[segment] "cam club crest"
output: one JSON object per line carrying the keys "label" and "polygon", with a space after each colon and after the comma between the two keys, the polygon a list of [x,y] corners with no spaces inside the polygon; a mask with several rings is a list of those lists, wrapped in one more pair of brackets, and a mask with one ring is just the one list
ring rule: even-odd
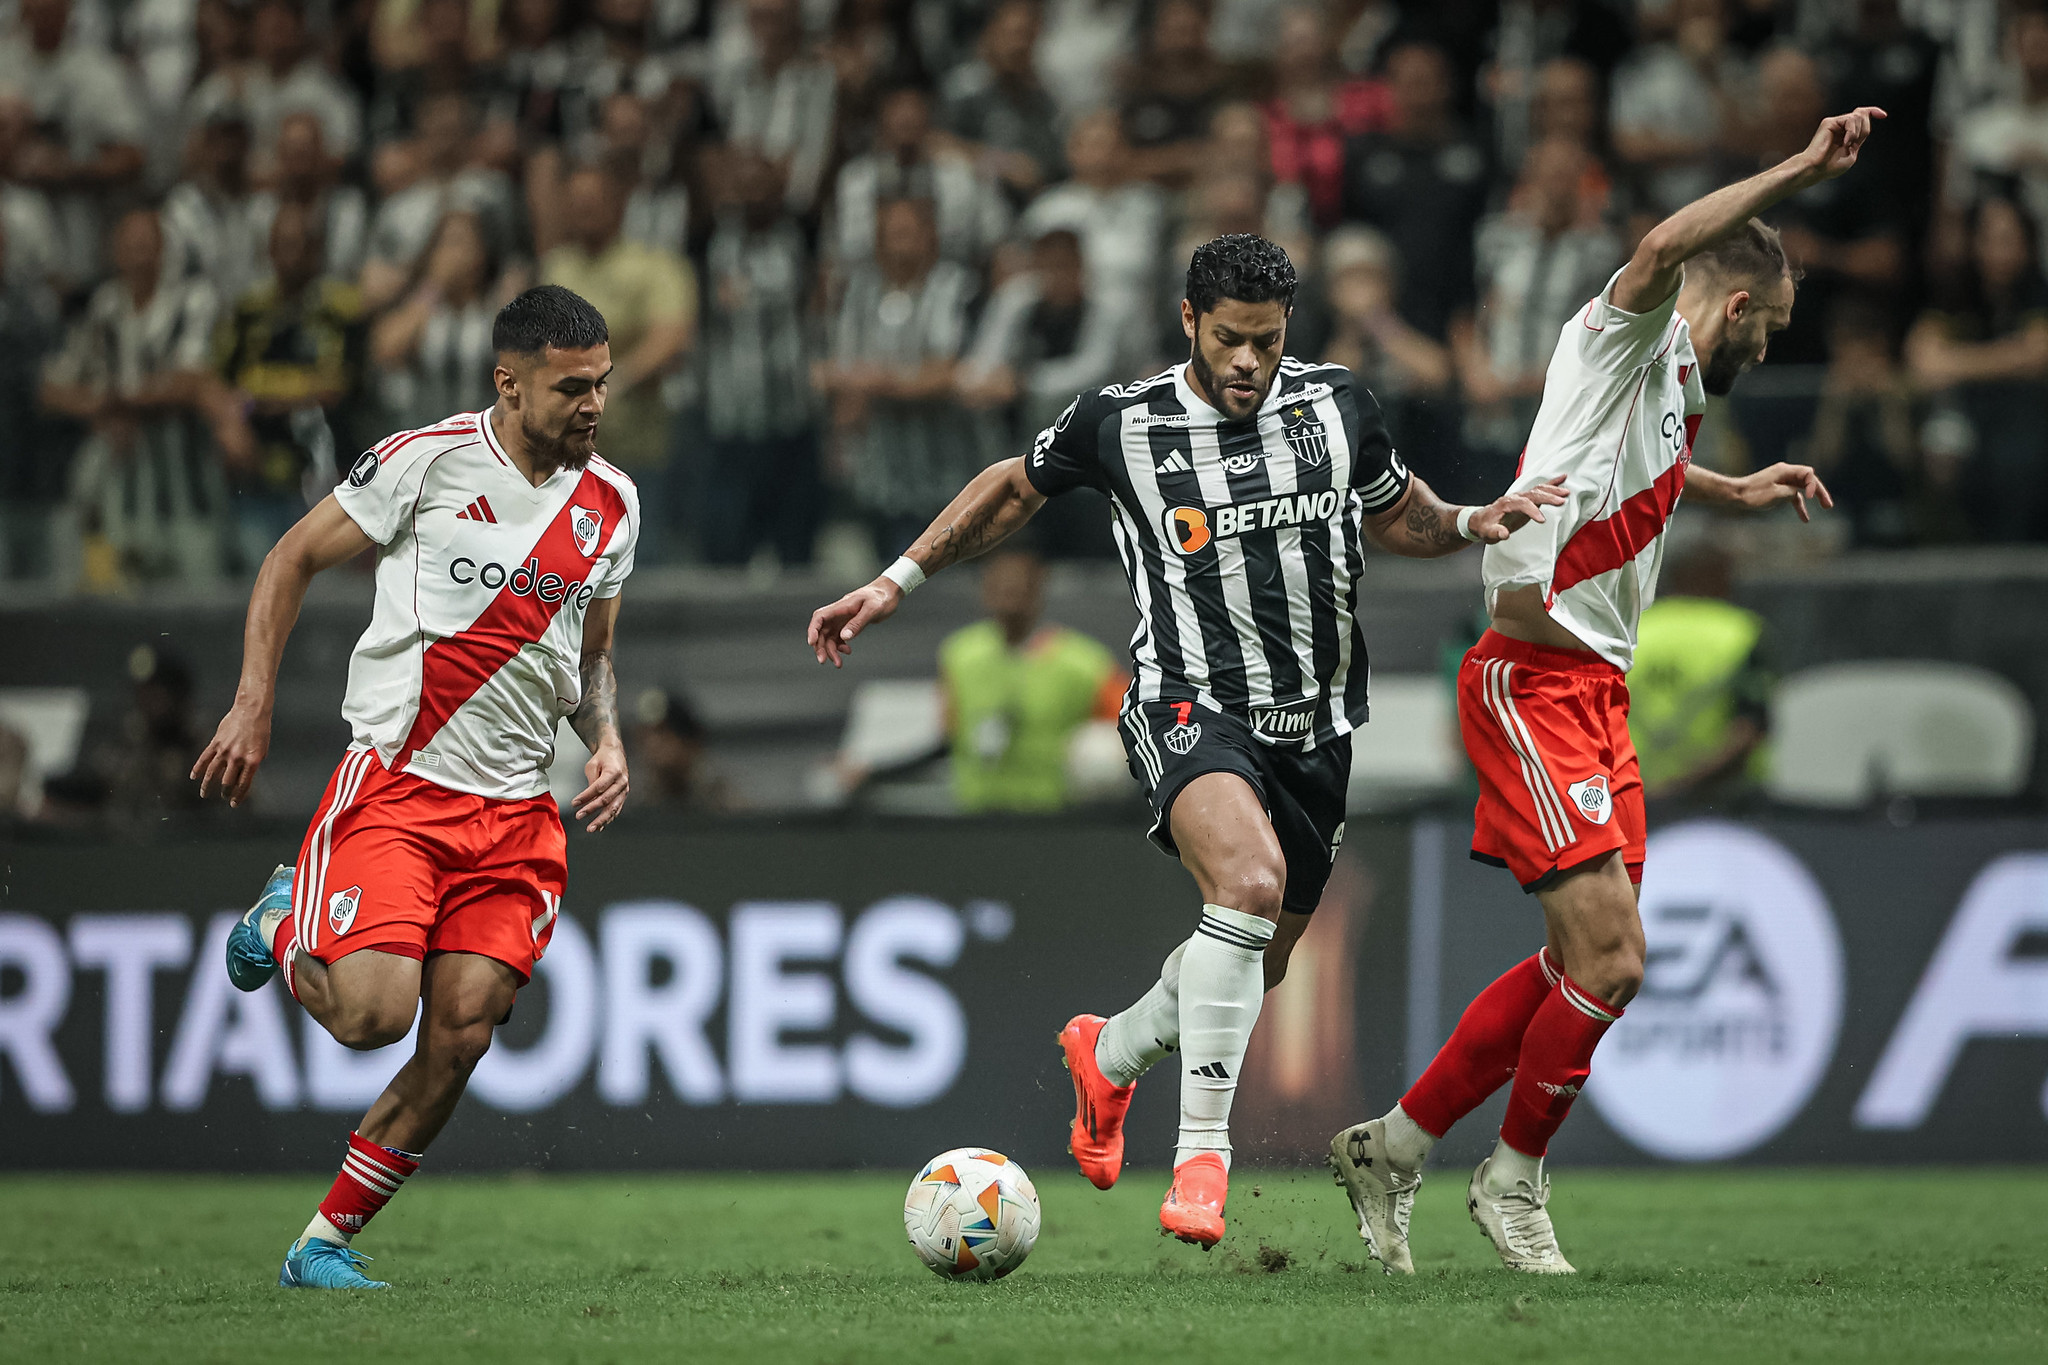
{"label": "cam club crest", "polygon": [[328,909],[328,921],[331,932],[337,936],[345,935],[351,927],[357,912],[362,892],[361,886],[357,885],[335,893],[330,899]]}
{"label": "cam club crest", "polygon": [[569,509],[571,521],[571,530],[580,552],[587,558],[595,557],[602,528],[602,513],[573,504]]}
{"label": "cam club crest", "polygon": [[1178,723],[1167,730],[1162,738],[1169,749],[1178,755],[1184,756],[1192,750],[1199,741],[1201,734],[1201,726],[1199,722]]}
{"label": "cam club crest", "polygon": [[1319,467],[1327,461],[1329,453],[1327,429],[1311,402],[1295,401],[1284,405],[1281,410],[1282,434],[1299,462],[1310,467]]}

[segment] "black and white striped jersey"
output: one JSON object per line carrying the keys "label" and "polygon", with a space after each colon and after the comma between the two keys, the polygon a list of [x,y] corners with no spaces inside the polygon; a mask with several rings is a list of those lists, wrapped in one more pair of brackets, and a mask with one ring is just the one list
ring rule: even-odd
{"label": "black and white striped jersey", "polygon": [[1406,493],[1410,476],[1394,452],[1377,403],[1345,367],[1285,360],[1256,419],[1228,421],[1190,386],[1182,366],[1140,382],[1083,394],[1038,438],[1025,466],[1032,486],[1049,497],[1086,484],[1112,498],[1115,536],[1140,617],[1132,641],[1134,679],[1127,701],[1182,700],[1241,716],[1263,741],[1312,747],[1365,722],[1368,657],[1355,609],[1363,565],[1362,518],[1392,509]]}

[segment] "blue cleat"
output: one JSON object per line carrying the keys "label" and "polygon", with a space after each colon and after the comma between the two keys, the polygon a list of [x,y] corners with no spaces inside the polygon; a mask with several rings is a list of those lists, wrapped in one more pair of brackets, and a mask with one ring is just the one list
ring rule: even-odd
{"label": "blue cleat", "polygon": [[260,989],[277,973],[278,965],[266,943],[262,928],[272,926],[291,912],[291,896],[295,869],[281,864],[273,871],[259,899],[232,929],[226,941],[226,966],[231,982],[239,991],[250,992]]}
{"label": "blue cleat", "polygon": [[310,1237],[303,1237],[291,1245],[280,1271],[278,1287],[308,1289],[349,1290],[382,1290],[391,1288],[389,1283],[371,1280],[361,1273],[360,1266],[372,1259],[349,1247]]}

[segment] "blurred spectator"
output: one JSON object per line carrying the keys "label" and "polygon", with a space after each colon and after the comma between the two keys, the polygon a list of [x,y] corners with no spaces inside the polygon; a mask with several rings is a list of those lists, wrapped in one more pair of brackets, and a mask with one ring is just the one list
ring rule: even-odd
{"label": "blurred spectator", "polygon": [[341,404],[359,390],[361,379],[360,297],[354,283],[324,275],[320,220],[303,204],[287,203],[273,216],[268,233],[269,279],[242,294],[218,330],[214,354],[223,389],[216,400],[215,430],[223,453],[234,519],[233,544],[241,571],[253,572],[275,541],[339,480],[334,417]]}
{"label": "blurred spectator", "polygon": [[85,576],[88,587],[118,588],[129,574],[208,581],[220,573],[222,486],[219,468],[199,422],[212,386],[207,361],[220,303],[204,279],[175,277],[164,270],[164,233],[156,212],[138,209],[125,214],[115,225],[108,250],[115,273],[93,293],[84,314],[72,324],[63,350],[46,369],[42,395],[47,409],[90,426],[73,484],[85,533]]}
{"label": "blurred spectator", "polygon": [[915,34],[919,8],[908,0],[841,0],[824,53],[834,73],[838,110],[837,123],[843,150],[867,151],[866,141],[884,120],[881,107],[891,91],[907,86],[923,87],[929,82]]}
{"label": "blurred spectator", "polygon": [[706,251],[702,353],[705,483],[700,532],[705,559],[716,564],[745,564],[763,541],[772,545],[783,565],[809,564],[822,502],[805,308],[810,273],[803,233],[783,204],[778,173],[760,154],[741,149],[726,153],[714,182],[719,197],[715,227]]}
{"label": "blurred spectator", "polygon": [[51,523],[64,496],[67,468],[63,443],[42,411],[39,393],[41,366],[57,323],[55,298],[40,280],[12,269],[12,232],[0,216],[0,347],[12,359],[0,376],[0,466],[0,579],[43,578],[52,574]]}
{"label": "blurred spectator", "polygon": [[2010,21],[2009,40],[2018,89],[1964,116],[1956,126],[1951,155],[1951,199],[1967,205],[1979,193],[1977,182],[1986,177],[2015,177],[2021,186],[2021,198],[2035,222],[2048,221],[2048,10],[2030,6],[2016,9]]}
{"label": "blurred spectator", "polygon": [[1158,187],[1131,178],[1131,155],[1116,113],[1103,109],[1078,121],[1066,142],[1071,179],[1042,193],[1020,219],[1020,230],[1033,239],[1059,227],[1073,231],[1081,242],[1092,292],[1107,302],[1141,315],[1153,305],[1152,290],[1165,244],[1164,198]]}
{"label": "blurred spectator", "polygon": [[[667,97],[678,73],[668,54],[657,50],[654,43],[654,9],[652,0],[594,0],[589,9],[589,22],[569,40],[558,91],[559,135],[573,152],[584,149],[601,127],[604,104],[612,95],[624,93],[655,102]],[[529,27],[538,28],[537,21],[528,20]]]}
{"label": "blurred spectator", "polygon": [[249,127],[239,113],[225,108],[216,110],[193,136],[187,177],[171,188],[163,204],[163,220],[171,270],[208,279],[220,300],[236,300],[266,271],[266,215],[248,186]]}
{"label": "blurred spectator", "polygon": [[689,241],[691,217],[690,189],[680,172],[683,146],[672,142],[655,126],[655,109],[648,100],[622,92],[606,99],[602,113],[601,146],[594,160],[626,189],[621,235],[628,241],[679,254]]}
{"label": "blurred spectator", "polygon": [[457,210],[444,217],[402,301],[378,318],[370,335],[370,359],[377,372],[376,388],[388,427],[403,430],[424,428],[454,413],[481,409],[495,401],[494,364],[491,329],[495,314],[526,282],[505,270],[480,219],[476,214]]}
{"label": "blurred spectator", "polygon": [[315,116],[304,112],[285,115],[280,122],[274,152],[274,168],[270,188],[253,195],[250,209],[267,243],[269,223],[282,204],[295,204],[307,210],[319,222],[324,254],[323,273],[354,281],[363,269],[370,221],[367,199],[359,187],[339,181],[339,165],[325,148],[323,127]]}
{"label": "blurred spectator", "polygon": [[[1540,128],[1542,106],[1558,69],[1570,71],[1574,79],[1582,73],[1595,96],[1601,72],[1610,71],[1627,51],[1630,34],[1609,5],[1568,0],[1502,0],[1498,25],[1492,36],[1490,59],[1484,73],[1484,88],[1493,110],[1497,154],[1505,166],[1520,168],[1525,153],[1545,136],[1558,131]],[[1593,129],[1586,127],[1584,139],[1591,146]]]}
{"label": "blurred spectator", "polygon": [[1848,32],[1813,51],[1822,66],[1824,80],[1843,109],[1869,105],[1885,109],[1884,137],[1867,142],[1856,164],[1863,177],[1878,185],[1903,220],[1901,226],[1908,235],[1908,263],[1918,260],[1917,248],[1926,225],[1923,209],[1932,196],[1935,157],[1934,90],[1941,57],[1941,46],[1925,32],[1905,21],[1899,0],[1859,0],[1850,9]]}
{"label": "blurred spectator", "polygon": [[1659,218],[1715,189],[1723,181],[1723,147],[1739,129],[1744,69],[1739,55],[1728,45],[1723,0],[1672,0],[1669,9],[1675,25],[1669,36],[1637,48],[1613,75],[1610,112],[1614,149],[1636,179],[1642,205],[1650,218]]}
{"label": "blurred spectator", "polygon": [[1387,411],[1390,428],[1405,433],[1424,425],[1417,406],[1449,393],[1454,371],[1450,349],[1410,325],[1395,308],[1397,263],[1396,251],[1382,234],[1367,228],[1347,227],[1335,230],[1325,242],[1323,260],[1331,313],[1331,334],[1322,359],[1351,368]]}
{"label": "blurred spectator", "polygon": [[[495,35],[474,33],[470,0],[376,0],[371,38],[377,68],[368,109],[367,136],[373,145],[410,136],[416,129],[419,102],[433,94],[456,94],[489,111],[493,108],[498,87],[496,72],[484,64]],[[512,135],[509,116],[500,137]]]}
{"label": "blurred spectator", "polygon": [[1713,545],[1702,545],[1676,557],[1667,572],[1665,589],[1641,617],[1634,666],[1628,675],[1630,733],[1638,754],[1646,797],[1724,802],[1748,794],[1760,778],[1774,678],[1765,663],[1764,620],[1732,602],[1732,558]]}
{"label": "blurred spectator", "polygon": [[[1789,261],[1805,273],[1790,326],[1772,339],[1769,354],[1774,362],[1816,364],[1826,361],[1828,325],[1836,300],[1850,293],[1885,298],[1900,285],[1907,265],[1906,236],[1899,219],[1908,206],[1895,198],[1898,188],[1873,175],[1856,175],[1822,182],[1780,203],[1766,216],[1781,232]],[[1787,46],[1769,51],[1758,64],[1757,152],[1760,167],[1774,165],[1806,147],[1830,109],[1817,66],[1808,55]]]}
{"label": "blurred spectator", "polygon": [[875,263],[852,270],[834,323],[830,359],[819,367],[816,387],[832,401],[834,422],[850,467],[850,487],[872,530],[876,555],[887,562],[907,547],[975,471],[967,430],[953,397],[956,365],[965,341],[968,307],[977,289],[973,274],[956,263],[940,260],[929,201],[895,199],[879,209]]}
{"label": "blurred spectator", "polygon": [[22,97],[0,93],[0,227],[6,233],[8,248],[6,267],[9,282],[53,289],[61,294],[71,282],[72,255],[66,248],[62,229],[49,196],[42,190],[11,178],[17,154],[34,136],[34,110]]}
{"label": "blurred spectator", "polygon": [[1622,259],[1620,242],[1588,209],[1581,195],[1589,156],[1581,145],[1561,138],[1538,143],[1528,154],[1506,210],[1482,222],[1476,239],[1479,315],[1454,327],[1453,338],[1467,406],[1466,431],[1477,446],[1512,455],[1522,447],[1535,416],[1549,362],[1563,326],[1601,290]]}
{"label": "blurred spectator", "polygon": [[1037,47],[1038,67],[1067,124],[1106,105],[1113,87],[1112,75],[1119,61],[1129,55],[1137,33],[1139,6],[1136,0],[1044,0],[1042,30]]}
{"label": "blurred spectator", "polygon": [[632,734],[635,803],[709,812],[730,811],[733,803],[728,783],[705,761],[706,726],[684,696],[650,688],[639,695],[634,708],[635,725]]}
{"label": "blurred spectator", "polygon": [[129,706],[120,719],[117,737],[94,748],[72,772],[45,779],[43,819],[58,823],[84,823],[97,819],[134,832],[153,831],[167,815],[197,812],[201,804],[189,771],[201,748],[194,724],[192,674],[185,660],[169,652],[139,645],[130,655],[127,668],[133,685]]}
{"label": "blurred spectator", "polygon": [[292,112],[309,112],[321,121],[325,145],[338,156],[352,157],[359,148],[363,118],[357,97],[328,71],[306,41],[304,13],[298,0],[258,0],[250,12],[250,59],[215,71],[194,87],[184,106],[187,126],[200,126],[222,107],[243,110],[249,121],[258,172],[267,172],[282,118]]}
{"label": "blurred spectator", "polygon": [[1062,149],[1057,132],[1058,110],[1039,78],[1036,56],[1040,14],[1035,0],[999,0],[990,13],[977,47],[978,58],[955,69],[944,82],[943,123],[948,132],[964,140],[1018,203],[1026,201],[1062,172]]}
{"label": "blurred spectator", "polygon": [[1091,719],[1115,720],[1128,681],[1104,646],[1078,631],[1042,622],[1045,565],[1034,553],[1005,547],[986,558],[981,573],[982,603],[988,618],[952,633],[939,646],[939,667],[956,802],[962,811],[1055,811],[1067,803],[1068,749],[1078,729]]}
{"label": "blurred spectator", "polygon": [[501,27],[498,68],[499,89],[497,96],[500,116],[511,119],[521,149],[532,151],[544,140],[561,134],[562,92],[570,77],[572,58],[563,0],[507,0],[500,12]]}
{"label": "blurred spectator", "polygon": [[1831,319],[1827,376],[1803,458],[1819,470],[1833,497],[1837,515],[1848,523],[1850,544],[1859,547],[1892,547],[1946,538],[1935,520],[1941,508],[1924,490],[1913,388],[1899,367],[1890,318],[1879,307],[1852,297],[1839,302]]}
{"label": "blurred spectator", "polygon": [[121,61],[108,51],[69,35],[71,0],[18,0],[16,21],[0,31],[0,90],[24,97],[33,112],[33,128],[13,146],[7,177],[50,194],[60,227],[66,274],[76,282],[96,276],[109,221],[103,216],[107,195],[134,186],[144,171],[148,124],[146,112]]}
{"label": "blurred spectator", "polygon": [[1275,96],[1264,106],[1272,168],[1277,181],[1304,186],[1315,225],[1324,229],[1336,224],[1344,208],[1345,146],[1351,138],[1386,128],[1393,117],[1393,96],[1385,82],[1345,76],[1337,66],[1329,28],[1319,7],[1295,4],[1280,12],[1273,64]]}
{"label": "blurred spectator", "polygon": [[1913,327],[1905,351],[1915,381],[1928,390],[1949,391],[1975,434],[1966,502],[1979,519],[1980,534],[1995,541],[2048,539],[2048,404],[2048,286],[2041,277],[2037,227],[2016,200],[1989,197],[1972,214],[1970,265]]}
{"label": "blurred spectator", "polygon": [[924,198],[932,202],[943,257],[976,267],[1001,243],[1009,227],[1010,211],[999,189],[970,158],[934,135],[929,96],[917,87],[898,87],[882,97],[873,150],[846,163],[840,171],[833,200],[835,248],[842,268],[873,259],[877,205],[888,199]]}
{"label": "blurred spectator", "polygon": [[231,0],[132,0],[120,24],[135,58],[146,97],[156,117],[163,119],[169,132],[178,132],[176,115],[189,90],[216,72],[247,57],[248,28],[246,12]]}
{"label": "blurred spectator", "polygon": [[626,240],[622,234],[624,199],[616,182],[602,171],[584,168],[570,177],[565,190],[565,242],[548,252],[539,265],[541,282],[566,286],[592,303],[606,318],[613,361],[600,438],[605,459],[653,485],[641,552],[657,563],[666,516],[658,474],[667,459],[671,416],[662,391],[664,378],[677,367],[694,341],[698,303],[693,269],[676,252]]}
{"label": "blurred spectator", "polygon": [[1412,41],[1395,48],[1388,58],[1387,75],[1393,98],[1393,113],[1386,130],[1351,138],[1346,151],[1345,218],[1375,226],[1387,235],[1401,264],[1396,306],[1409,324],[1433,339],[1444,340],[1453,315],[1471,306],[1473,291],[1473,231],[1487,199],[1487,152],[1458,124],[1452,103],[1451,68],[1442,48]]}
{"label": "blurred spectator", "polygon": [[1601,75],[1591,63],[1577,57],[1561,56],[1544,63],[1537,71],[1529,111],[1528,145],[1555,137],[1578,143],[1597,157],[1606,155],[1608,144],[1601,93]]}
{"label": "blurred spectator", "polygon": [[1207,14],[1200,0],[1162,0],[1154,10],[1144,43],[1122,82],[1121,114],[1126,138],[1135,151],[1134,171],[1139,176],[1178,188],[1197,174],[1214,110],[1229,88],[1228,73],[1209,48]]}
{"label": "blurred spectator", "polygon": [[503,172],[474,162],[474,109],[462,95],[440,94],[423,100],[418,113],[418,135],[412,144],[387,145],[390,163],[402,168],[402,184],[381,203],[372,222],[367,260],[361,280],[366,306],[375,312],[396,298],[442,219],[453,210],[475,214],[491,237],[494,251],[503,252],[512,238],[513,188]]}
{"label": "blurred spectator", "polygon": [[[714,106],[729,140],[765,155],[782,175],[786,205],[799,216],[812,212],[834,149],[835,80],[830,64],[806,55],[800,0],[744,0],[750,51],[739,65],[721,74],[713,88]],[[644,4],[646,0],[603,0],[607,4]]]}

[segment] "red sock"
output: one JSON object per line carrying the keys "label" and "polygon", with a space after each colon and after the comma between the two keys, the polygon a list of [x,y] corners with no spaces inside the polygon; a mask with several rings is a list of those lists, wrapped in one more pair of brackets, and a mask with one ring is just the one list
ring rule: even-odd
{"label": "red sock", "polygon": [[288,992],[297,1000],[292,960],[298,932],[295,913],[282,918],[275,932],[271,947],[272,954],[279,967],[279,976]]}
{"label": "red sock", "polygon": [[347,1237],[361,1231],[373,1215],[387,1203],[407,1178],[418,1170],[418,1160],[401,1156],[352,1132],[341,1171],[319,1208],[319,1215]]}
{"label": "red sock", "polygon": [[1465,1011],[1451,1037],[1399,1103],[1415,1124],[1439,1139],[1458,1121],[1514,1076],[1526,1029],[1562,975],[1543,950],[1510,969],[1481,992]]}
{"label": "red sock", "polygon": [[1545,1156],[1549,1141],[1560,1126],[1588,1076],[1593,1053],[1602,1036],[1623,1011],[1606,1004],[1564,976],[1538,1009],[1524,1036],[1500,1138],[1511,1148],[1530,1157]]}

